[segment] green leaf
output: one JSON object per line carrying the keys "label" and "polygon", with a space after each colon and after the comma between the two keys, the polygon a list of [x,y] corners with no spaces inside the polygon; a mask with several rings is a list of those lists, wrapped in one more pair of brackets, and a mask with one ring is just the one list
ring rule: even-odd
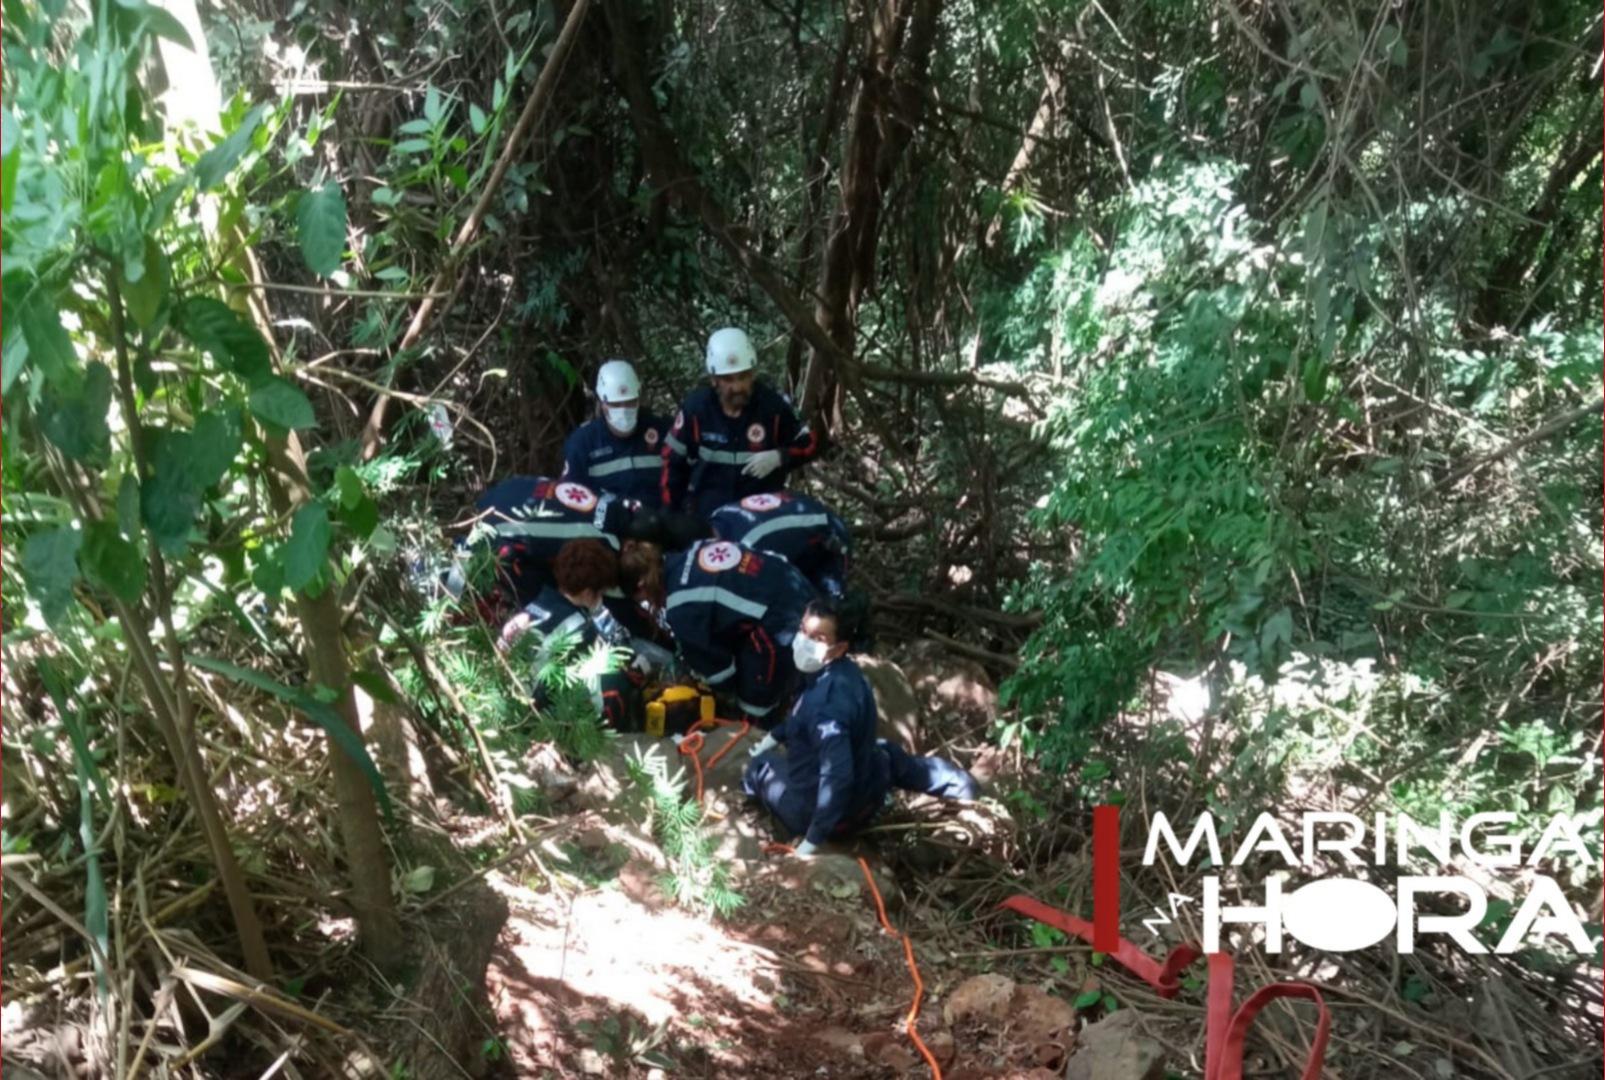
{"label": "green leaf", "polygon": [[444,112],[442,99],[439,91],[432,83],[427,86],[424,108],[425,117],[432,124],[437,124],[442,117]]}
{"label": "green leaf", "polygon": [[1083,991],[1073,1001],[1073,1006],[1078,1010],[1085,1009],[1098,1004],[1103,996],[1101,988]]}
{"label": "green leaf", "polygon": [[147,329],[153,324],[168,287],[170,270],[168,261],[160,246],[152,239],[147,237],[144,246],[144,261],[145,271],[135,283],[124,278],[121,283],[121,292],[128,314],[140,328]]}
{"label": "green leaf", "polygon": [[144,13],[144,22],[151,32],[157,36],[173,42],[194,52],[196,47],[189,34],[179,20],[169,12],[159,7],[149,6]]}
{"label": "green leaf", "polygon": [[28,347],[24,336],[20,330],[12,330],[4,337],[3,357],[0,361],[0,396],[9,392],[12,385],[23,369],[28,355]]}
{"label": "green leaf", "polygon": [[50,383],[59,389],[74,391],[78,383],[76,354],[70,338],[59,317],[55,298],[45,296],[42,291],[36,291],[18,316],[28,348],[28,355]]}
{"label": "green leaf", "polygon": [[259,105],[248,112],[235,129],[198,159],[194,168],[194,174],[197,186],[202,191],[210,190],[218,186],[235,167],[250,148],[256,131],[270,111],[268,105]]}
{"label": "green leaf", "polygon": [[188,543],[191,530],[201,505],[201,492],[194,487],[184,469],[169,464],[165,469],[159,464],[154,473],[140,488],[140,503],[143,520],[160,550],[167,555],[181,555]]}
{"label": "green leaf", "polygon": [[318,701],[306,692],[290,688],[262,674],[205,656],[192,655],[189,659],[193,665],[258,688],[292,705],[321,727],[347,756],[357,764],[374,790],[386,819],[393,822],[393,808],[381,776],[360,735],[330,706]]}
{"label": "green leaf", "polygon": [[404,140],[395,144],[393,148],[397,153],[407,154],[428,152],[432,149],[432,145],[428,140],[414,138]]}
{"label": "green leaf", "polygon": [[475,135],[482,135],[488,126],[488,118],[480,106],[471,103],[469,107],[470,124]]}
{"label": "green leaf", "polygon": [[309,400],[296,386],[281,378],[273,377],[260,386],[250,394],[249,405],[251,412],[259,419],[276,429],[287,430],[311,427],[315,422],[315,415]]}
{"label": "green leaf", "polygon": [[41,426],[46,437],[71,459],[90,465],[102,465],[108,460],[110,445],[107,417],[112,397],[112,376],[106,365],[97,362],[89,365],[83,383],[76,394],[69,397],[56,392],[54,387],[48,388],[41,401]]}
{"label": "green leaf", "polygon": [[400,705],[401,701],[392,689],[387,679],[377,673],[366,671],[357,671],[352,674],[353,683],[361,688],[370,696],[376,700],[394,705]]}
{"label": "green leaf", "polygon": [[15,148],[20,145],[22,132],[19,124],[10,108],[0,109],[0,156],[9,156]]}
{"label": "green leaf", "polygon": [[1270,654],[1278,642],[1290,643],[1292,639],[1293,625],[1292,615],[1288,607],[1282,607],[1265,620],[1261,630],[1260,639],[1261,650]]}
{"label": "green leaf", "polygon": [[388,207],[396,205],[401,199],[401,194],[389,187],[379,187],[372,192],[370,197],[374,205]]}
{"label": "green leaf", "polygon": [[297,511],[292,521],[291,535],[284,548],[285,584],[292,589],[301,590],[313,581],[327,564],[328,548],[333,534],[327,510],[321,502],[311,502]]}
{"label": "green leaf", "polygon": [[119,528],[124,536],[130,540],[137,540],[140,535],[140,495],[138,482],[132,473],[125,473],[120,480],[117,498],[117,512]]}
{"label": "green leaf", "polygon": [[331,180],[318,189],[302,195],[297,211],[298,240],[304,261],[314,274],[327,277],[339,268],[346,244],[347,212],[346,204],[339,184]]}
{"label": "green leaf", "polygon": [[242,444],[241,422],[237,409],[226,408],[220,410],[204,412],[197,420],[190,442],[190,473],[197,488],[202,489],[213,486],[221,480],[238,454]]}
{"label": "green leaf", "polygon": [[403,135],[420,135],[430,133],[433,129],[433,125],[429,120],[422,118],[415,118],[400,125],[397,129],[397,133]]}
{"label": "green leaf", "polygon": [[194,297],[185,301],[179,311],[180,328],[194,343],[236,374],[253,381],[269,373],[271,365],[267,344],[260,334],[234,311],[221,301],[208,297]]}
{"label": "green leaf", "polygon": [[358,505],[366,494],[362,480],[355,470],[348,466],[343,465],[337,470],[335,479],[339,494],[339,504],[344,509],[351,509]]}
{"label": "green leaf", "polygon": [[86,529],[79,561],[86,577],[90,582],[129,604],[137,602],[146,584],[146,565],[137,547],[124,538],[115,522],[104,520],[91,523]]}
{"label": "green leaf", "polygon": [[76,557],[83,539],[78,531],[65,526],[36,533],[29,537],[23,549],[22,572],[30,592],[38,602],[47,622],[55,628],[62,620],[73,600],[72,588],[78,577]]}

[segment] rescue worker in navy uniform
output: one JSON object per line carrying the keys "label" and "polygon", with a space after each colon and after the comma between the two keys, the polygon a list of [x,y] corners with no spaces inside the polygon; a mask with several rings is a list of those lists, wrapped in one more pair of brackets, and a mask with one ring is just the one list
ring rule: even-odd
{"label": "rescue worker in navy uniform", "polygon": [[565,442],[563,478],[655,508],[661,506],[662,439],[668,428],[666,420],[640,409],[640,380],[633,366],[624,360],[609,360],[599,368],[595,386],[599,415],[576,429]]}
{"label": "rescue worker in navy uniform", "polygon": [[711,385],[698,388],[686,397],[663,443],[661,481],[663,506],[707,517],[716,508],[749,495],[782,490],[788,474],[819,454],[819,439],[799,417],[786,397],[756,377],[756,352],[746,333],[734,327],[715,331],[708,340],[705,361]]}
{"label": "rescue worker in navy uniform", "polygon": [[789,646],[802,612],[815,595],[812,587],[797,569],[784,560],[724,541],[704,540],[664,561],[658,581],[632,568],[626,573],[648,592],[658,591],[666,622],[686,666],[718,693],[733,696],[737,706],[752,722],[766,728],[772,725],[795,676]]}
{"label": "rescue worker in navy uniform", "polygon": [[781,556],[801,571],[819,591],[838,600],[843,596],[851,548],[851,534],[848,525],[819,500],[785,491],[752,495],[714,510],[709,520],[716,537]]}
{"label": "rescue worker in navy uniform", "polygon": [[[538,673],[563,641],[573,642],[569,660],[580,659],[600,641],[615,647],[629,649],[632,640],[628,630],[612,616],[603,600],[604,594],[617,588],[619,575],[618,558],[610,548],[595,538],[567,541],[553,562],[554,584],[547,586],[502,628],[497,647],[505,652],[520,636],[534,629],[542,636],[542,646],[534,667]],[[586,685],[605,721],[617,730],[627,732],[641,730],[643,713],[640,688],[649,665],[644,659],[633,656],[622,669],[590,676]],[[535,684],[535,705],[539,709],[550,703],[542,684]]]}
{"label": "rescue worker in navy uniform", "polygon": [[[872,822],[894,788],[954,799],[975,799],[980,789],[972,774],[943,758],[913,756],[896,744],[876,738],[877,711],[871,686],[857,664],[845,654],[863,627],[863,613],[852,614],[830,600],[817,600],[808,606],[792,643],[794,664],[804,680],[786,720],[755,747],[743,778],[743,793],[758,800],[792,835],[801,837],[793,853],[805,858],[829,840],[838,839]],[[776,751],[777,743],[785,746],[784,756]]]}
{"label": "rescue worker in navy uniform", "polygon": [[[555,583],[552,564],[565,544],[575,539],[594,539],[618,553],[629,539],[649,540],[679,548],[708,533],[705,525],[689,515],[658,513],[609,493],[598,493],[579,482],[517,475],[490,487],[477,502],[488,535],[459,545],[461,551],[480,543],[492,544],[497,556],[498,573],[508,608],[520,608],[536,599],[542,590]],[[618,589],[610,589],[605,599],[611,611],[635,637],[666,647],[670,644],[652,619]],[[453,595],[460,595],[464,585],[460,568],[455,567],[446,574],[446,586]]]}

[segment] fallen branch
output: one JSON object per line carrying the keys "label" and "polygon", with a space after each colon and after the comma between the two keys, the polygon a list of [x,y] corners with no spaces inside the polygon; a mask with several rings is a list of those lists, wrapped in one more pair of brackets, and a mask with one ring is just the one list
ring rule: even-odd
{"label": "fallen branch", "polygon": [[1462,481],[1531,444],[1543,440],[1564,430],[1587,416],[1598,415],[1605,404],[1605,398],[1597,397],[1588,403],[1551,418],[1529,433],[1507,443],[1498,449],[1467,465],[1435,484],[1433,490],[1452,488]]}

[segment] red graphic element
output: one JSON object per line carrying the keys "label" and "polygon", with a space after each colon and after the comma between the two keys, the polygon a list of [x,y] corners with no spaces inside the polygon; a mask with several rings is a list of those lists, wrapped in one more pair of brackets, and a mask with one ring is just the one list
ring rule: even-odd
{"label": "red graphic element", "polygon": [[721,541],[704,546],[698,553],[697,560],[700,568],[708,572],[720,572],[728,569],[737,564],[741,557],[741,549],[733,543]]}
{"label": "red graphic element", "polygon": [[[1271,983],[1259,988],[1233,1012],[1235,961],[1229,952],[1207,953],[1209,981],[1206,1000],[1205,1080],[1242,1080],[1246,1038],[1258,1013],[1270,1002],[1279,999],[1300,999],[1312,1001],[1318,1009],[1318,1023],[1300,1080],[1320,1080],[1330,1031],[1331,1015],[1318,989],[1313,984],[1289,981]],[[1117,937],[1116,948],[1107,951],[1095,941],[1093,946],[1148,983],[1163,998],[1172,998],[1179,992],[1179,973],[1203,953],[1193,942],[1175,947],[1161,964],[1128,941]],[[1084,940],[1091,940],[1096,932],[1092,924],[1023,894],[1007,898],[1000,906]],[[1094,830],[1094,874],[1100,859],[1095,815]]]}
{"label": "red graphic element", "polygon": [[753,423],[748,429],[747,434],[749,442],[755,444],[760,444],[764,441],[765,433],[763,426],[758,423]]}
{"label": "red graphic element", "polygon": [[576,483],[563,483],[556,488],[556,496],[560,503],[566,507],[581,512],[587,512],[595,508],[598,500],[596,495],[589,487]]}
{"label": "red graphic element", "polygon": [[659,437],[657,430],[653,428],[647,428],[643,434],[643,439],[646,445],[653,446],[657,444]]}
{"label": "red graphic element", "polygon": [[757,512],[765,512],[778,508],[782,503],[781,497],[775,494],[766,493],[748,496],[740,500],[740,506],[745,509]]}
{"label": "red graphic element", "polygon": [[1120,942],[1119,921],[1120,868],[1119,863],[1119,807],[1112,805],[1099,805],[1093,808],[1093,948],[1107,954],[1114,954]]}

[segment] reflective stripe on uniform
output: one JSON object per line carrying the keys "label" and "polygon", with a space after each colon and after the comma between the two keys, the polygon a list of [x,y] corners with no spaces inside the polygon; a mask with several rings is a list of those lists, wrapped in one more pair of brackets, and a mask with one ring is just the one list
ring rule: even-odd
{"label": "reflective stripe on uniform", "polygon": [[581,538],[600,539],[616,549],[621,546],[617,538],[588,523],[565,523],[555,522],[547,523],[510,521],[497,523],[494,527],[497,535],[502,537]]}
{"label": "reflective stripe on uniform", "polygon": [[706,677],[706,681],[711,685],[716,685],[728,680],[735,675],[737,669],[733,661],[727,668],[715,674]]}
{"label": "reflective stripe on uniform", "polygon": [[660,457],[631,456],[618,458],[589,468],[590,477],[603,477],[634,469],[648,469],[656,471],[663,464]]}
{"label": "reflective stripe on uniform", "polygon": [[743,615],[761,619],[767,611],[766,605],[744,598],[733,592],[717,586],[703,586],[695,588],[681,589],[671,594],[668,598],[666,608],[672,608],[685,604],[701,602],[721,604]]}
{"label": "reflective stripe on uniform", "polygon": [[760,540],[771,533],[797,528],[805,528],[828,525],[828,516],[822,514],[797,514],[772,518],[750,530],[742,539],[742,543],[751,547],[757,547]]}
{"label": "reflective stripe on uniform", "polygon": [[667,435],[664,440],[667,446],[675,453],[683,457],[687,455],[687,450],[686,445],[673,435]]}
{"label": "reflective stripe on uniform", "polygon": [[761,717],[766,715],[773,709],[773,705],[760,706],[754,705],[737,697],[737,705],[748,715]]}
{"label": "reflective stripe on uniform", "polygon": [[718,450],[701,447],[698,455],[705,461],[716,464],[733,465],[744,465],[753,459],[755,452],[743,451],[737,452]]}

